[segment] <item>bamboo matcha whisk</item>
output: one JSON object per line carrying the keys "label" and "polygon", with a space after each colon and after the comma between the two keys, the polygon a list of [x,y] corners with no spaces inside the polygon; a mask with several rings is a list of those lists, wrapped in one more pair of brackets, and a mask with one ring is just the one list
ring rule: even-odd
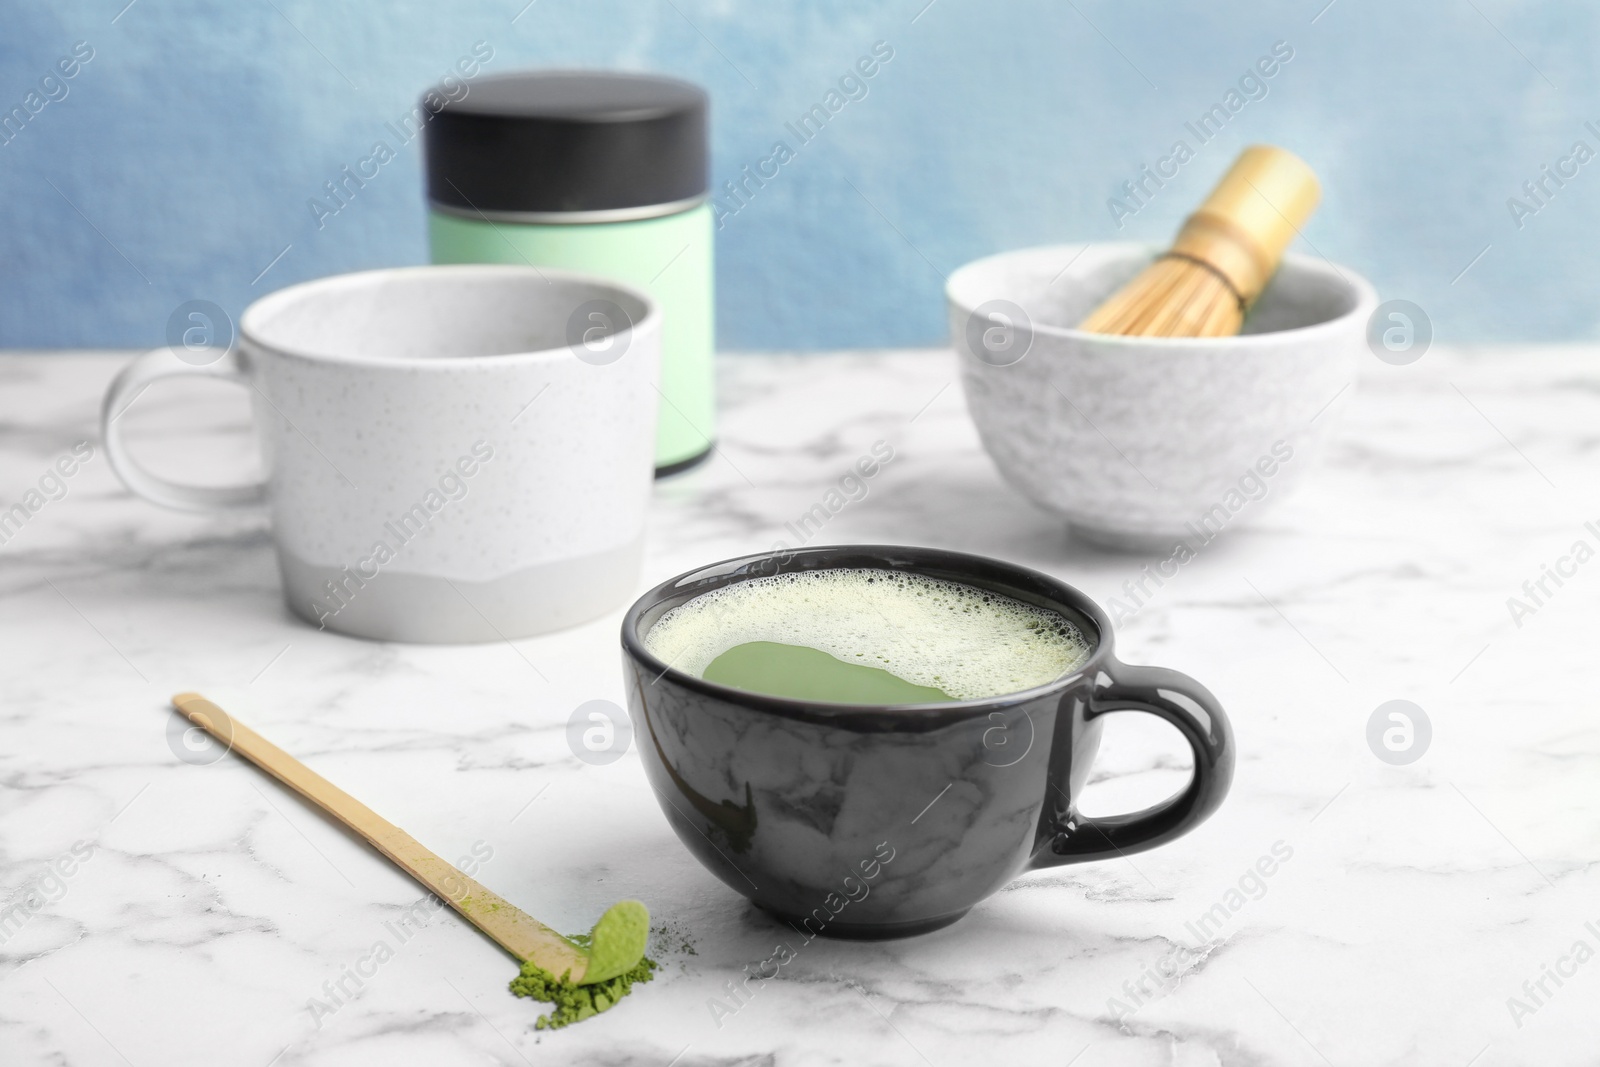
{"label": "bamboo matcha whisk", "polygon": [[1315,175],[1301,159],[1278,147],[1259,145],[1247,147],[1204,202],[1185,222],[1171,249],[1102,304],[1078,328],[1088,332],[1134,336],[1203,337],[1237,334],[1247,311],[1272,277],[1285,249],[1317,205],[1321,191]]}

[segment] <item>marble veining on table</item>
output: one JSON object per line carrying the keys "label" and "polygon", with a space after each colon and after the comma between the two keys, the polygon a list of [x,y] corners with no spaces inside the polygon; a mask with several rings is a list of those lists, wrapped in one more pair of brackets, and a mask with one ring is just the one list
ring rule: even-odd
{"label": "marble veining on table", "polygon": [[[0,1062],[133,1065],[597,1062],[615,1064],[1138,1064],[1580,1064],[1600,1056],[1599,752],[1593,619],[1600,595],[1594,466],[1600,452],[1600,350],[1432,351],[1410,368],[1368,361],[1323,465],[1290,497],[1251,507],[1163,586],[1137,584],[1149,559],[1082,547],[1000,481],[967,420],[951,354],[935,351],[724,358],[720,447],[707,466],[656,486],[643,588],[691,566],[782,542],[917,542],[1001,556],[1055,573],[1120,611],[1119,655],[1188,671],[1218,694],[1236,725],[1240,761],[1232,795],[1209,824],[1148,854],[1024,876],[948,930],[898,943],[803,943],[703,871],[670,834],[632,752],[609,766],[587,766],[567,749],[566,718],[587,699],[622,700],[616,613],[534,641],[451,648],[377,644],[314,631],[283,607],[263,515],[196,516],[157,510],[119,488],[92,436],[98,397],[125,354],[0,357],[0,510],[11,507],[82,440],[96,450],[0,548],[0,887],[10,908],[0,932]],[[584,930],[611,900],[637,895],[655,912],[661,975],[605,1017],[555,1034],[531,1030],[536,1007],[506,994],[512,963],[452,915],[421,907],[418,887],[237,759],[181,758],[166,697],[183,688],[203,691],[451,859],[477,857],[481,880],[560,929]],[[254,462],[243,400],[221,386],[152,389],[125,416],[138,453],[163,472],[229,481]],[[1091,798],[1096,814],[1139,807],[1179,787],[1188,771],[1183,742],[1149,718],[1121,715],[1108,725]],[[1367,747],[1367,719],[1389,699],[1413,700],[1432,721],[1431,746],[1415,764],[1391,767]],[[894,456],[860,491],[827,494],[881,440]],[[1567,574],[1530,600],[1547,564]]]}

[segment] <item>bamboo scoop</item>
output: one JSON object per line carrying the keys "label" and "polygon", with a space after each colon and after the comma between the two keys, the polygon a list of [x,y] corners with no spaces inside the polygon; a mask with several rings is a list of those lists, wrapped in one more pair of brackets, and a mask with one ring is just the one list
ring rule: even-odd
{"label": "bamboo scoop", "polygon": [[1244,316],[1273,275],[1285,249],[1314,210],[1320,197],[1320,185],[1307,163],[1283,149],[1263,144],[1246,148],[1200,207],[1186,220],[1171,249],[1097,308],[1078,328],[1088,332],[1133,336],[1201,337],[1234,335],[1240,330]]}
{"label": "bamboo scoop", "polygon": [[582,986],[617,977],[637,965],[644,952],[648,931],[648,912],[642,903],[626,899],[610,907],[595,925],[587,950],[531,917],[424,847],[410,836],[197,693],[179,693],[171,702],[187,719],[344,824],[433,893],[450,903],[462,916],[515,957]]}

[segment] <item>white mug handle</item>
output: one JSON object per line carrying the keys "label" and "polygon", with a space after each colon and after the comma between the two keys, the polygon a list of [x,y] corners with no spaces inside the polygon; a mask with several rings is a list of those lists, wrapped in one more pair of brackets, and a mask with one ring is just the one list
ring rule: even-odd
{"label": "white mug handle", "polygon": [[102,438],[111,467],[131,491],[156,504],[180,510],[207,511],[245,507],[264,501],[267,487],[265,481],[241,486],[210,487],[182,485],[153,474],[137,464],[123,447],[119,418],[145,387],[162,378],[182,376],[217,378],[249,386],[249,378],[236,349],[230,349],[212,363],[196,364],[180,359],[170,347],[145,352],[120,372],[108,388],[101,410]]}

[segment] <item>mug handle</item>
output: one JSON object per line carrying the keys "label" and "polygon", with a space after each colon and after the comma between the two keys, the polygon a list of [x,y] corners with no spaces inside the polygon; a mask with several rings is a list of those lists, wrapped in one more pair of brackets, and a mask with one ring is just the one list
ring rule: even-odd
{"label": "mug handle", "polygon": [[1111,711],[1141,711],[1166,720],[1182,733],[1193,751],[1194,773],[1189,785],[1176,795],[1141,811],[1092,819],[1078,814],[1068,798],[1058,793],[1048,847],[1036,853],[1031,867],[1047,867],[1131,853],[1155,847],[1188,832],[1215,812],[1230,788],[1235,757],[1230,724],[1218,701],[1204,686],[1178,671],[1150,666],[1130,666],[1110,658],[1105,664],[1084,714],[1086,722]]}
{"label": "mug handle", "polygon": [[118,419],[148,385],[159,379],[180,376],[208,377],[231,381],[250,387],[249,378],[236,348],[227,350],[219,359],[207,364],[193,364],[179,358],[170,347],[145,352],[121,371],[108,387],[101,411],[101,432],[109,463],[129,490],[156,504],[180,510],[207,511],[245,507],[264,501],[267,487],[264,481],[238,486],[215,487],[182,485],[152,474],[134,461],[124,447]]}

